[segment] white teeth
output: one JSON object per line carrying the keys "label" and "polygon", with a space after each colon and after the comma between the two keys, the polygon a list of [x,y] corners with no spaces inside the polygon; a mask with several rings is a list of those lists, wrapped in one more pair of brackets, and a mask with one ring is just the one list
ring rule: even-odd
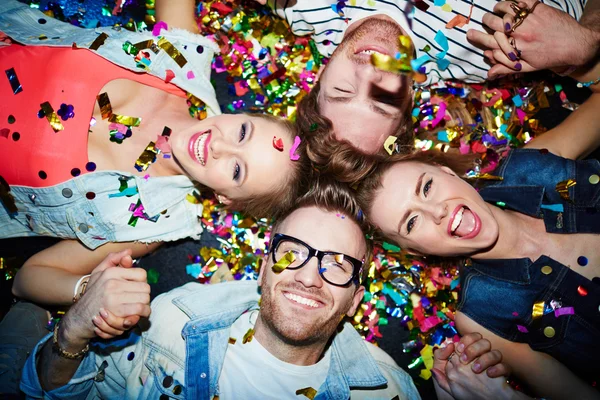
{"label": "white teeth", "polygon": [[204,147],[206,140],[208,136],[208,133],[203,133],[197,140],[194,148],[196,157],[199,162],[204,166],[206,161],[204,158]]}
{"label": "white teeth", "polygon": [[284,295],[287,298],[291,300],[301,304],[311,306],[309,307],[317,308],[319,305],[315,300],[309,299],[290,293],[285,292]]}
{"label": "white teeth", "polygon": [[368,55],[375,54],[380,54],[384,55],[383,54],[373,50],[364,50],[360,52],[360,54],[364,54]]}
{"label": "white teeth", "polygon": [[451,228],[451,231],[453,234],[460,224],[461,223],[464,211],[464,208],[461,208],[457,213],[454,218]]}

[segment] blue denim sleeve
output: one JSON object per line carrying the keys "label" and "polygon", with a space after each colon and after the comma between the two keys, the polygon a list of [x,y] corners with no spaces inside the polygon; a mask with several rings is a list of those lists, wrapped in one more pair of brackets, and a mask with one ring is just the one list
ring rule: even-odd
{"label": "blue denim sleeve", "polygon": [[36,364],[37,356],[47,341],[52,340],[52,333],[48,333],[36,346],[28,358],[23,369],[20,388],[26,394],[28,399],[39,399],[43,398],[50,399],[80,399],[85,398],[93,387],[94,379],[98,372],[96,365],[95,355],[92,351],[83,359],[78,369],[68,384],[60,388],[47,392],[42,389],[37,372]]}

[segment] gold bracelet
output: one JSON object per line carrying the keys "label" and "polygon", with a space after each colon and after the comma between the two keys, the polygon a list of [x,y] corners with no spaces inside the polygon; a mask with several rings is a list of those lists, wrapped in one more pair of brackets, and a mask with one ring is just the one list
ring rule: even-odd
{"label": "gold bracelet", "polygon": [[59,356],[68,359],[82,359],[89,351],[89,342],[85,347],[85,348],[76,353],[73,353],[63,350],[58,343],[58,333],[59,323],[57,322],[54,329],[53,336],[53,350],[58,353]]}
{"label": "gold bracelet", "polygon": [[74,290],[73,303],[76,303],[83,295],[84,294],[91,275],[83,275],[77,283]]}

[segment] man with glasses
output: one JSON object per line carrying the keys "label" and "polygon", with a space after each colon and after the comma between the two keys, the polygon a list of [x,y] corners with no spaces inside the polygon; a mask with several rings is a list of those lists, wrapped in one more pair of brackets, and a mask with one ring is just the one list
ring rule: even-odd
{"label": "man with glasses", "polygon": [[[364,290],[360,283],[370,251],[361,226],[358,208],[344,196],[315,195],[306,197],[298,207],[274,226],[269,251],[263,262],[258,281],[241,281],[210,285],[191,283],[160,296],[153,302],[149,323],[111,341],[90,341],[98,334],[106,339],[108,332],[118,335],[107,324],[113,315],[149,315],[148,299],[129,295],[143,289],[145,277],[137,277],[133,272],[120,280],[113,271],[124,270],[119,264],[131,265],[127,253],[116,254],[98,267],[99,278],[91,279],[85,295],[68,311],[55,330],[38,344],[25,365],[21,388],[30,397],[81,398],[202,399],[334,399],[362,398],[403,399],[419,399],[418,394],[409,376],[382,350],[364,341],[350,324],[341,322],[345,316],[353,316],[363,298]],[[445,349],[444,361],[436,361],[437,368],[444,368],[452,350]],[[479,361],[487,365],[483,355]]]}

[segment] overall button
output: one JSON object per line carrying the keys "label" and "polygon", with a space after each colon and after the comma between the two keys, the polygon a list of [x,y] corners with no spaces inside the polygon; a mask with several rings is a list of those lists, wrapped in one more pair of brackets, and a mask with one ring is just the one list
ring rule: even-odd
{"label": "overall button", "polygon": [[182,391],[182,387],[180,385],[176,385],[173,389],[173,393],[176,395],[180,395]]}
{"label": "overall button", "polygon": [[63,197],[67,198],[71,198],[73,194],[73,193],[70,189],[66,188],[65,187],[62,191],[62,193]]}
{"label": "overall button", "polygon": [[87,224],[83,223],[80,223],[78,227],[81,232],[86,233],[87,233],[89,229]]}
{"label": "overall button", "polygon": [[546,327],[545,327],[543,331],[544,335],[548,338],[552,338],[554,337],[556,333],[554,328],[550,326]]}
{"label": "overall button", "polygon": [[166,388],[170,387],[173,383],[173,377],[171,376],[166,376],[163,380],[163,386]]}
{"label": "overall button", "polygon": [[547,275],[551,274],[553,270],[552,267],[546,265],[541,268],[541,272],[546,275]]}
{"label": "overall button", "polygon": [[162,394],[159,398],[159,400],[168,400],[171,398],[165,394]]}
{"label": "overall button", "polygon": [[600,181],[600,176],[594,174],[589,177],[589,183],[594,185],[599,183]]}
{"label": "overall button", "polygon": [[207,375],[205,374],[207,373],[202,372],[200,375],[201,378],[204,379],[205,379]]}

